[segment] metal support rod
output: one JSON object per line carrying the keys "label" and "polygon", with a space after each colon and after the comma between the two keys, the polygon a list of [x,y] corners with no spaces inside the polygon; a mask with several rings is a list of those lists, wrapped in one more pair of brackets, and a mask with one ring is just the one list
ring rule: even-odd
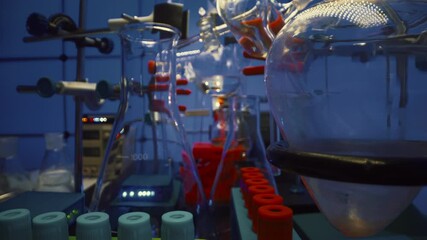
{"label": "metal support rod", "polygon": [[[76,96],[75,99],[75,159],[74,170],[75,188],[75,192],[82,192],[83,190],[82,178],[83,162],[82,129],[82,120],[83,98],[80,96]],[[84,77],[85,71],[84,67],[85,51],[85,46],[77,46],[77,60],[76,77],[76,81],[80,82],[84,81]],[[80,0],[79,5],[79,30],[83,31],[85,27],[86,15],[86,0]]]}

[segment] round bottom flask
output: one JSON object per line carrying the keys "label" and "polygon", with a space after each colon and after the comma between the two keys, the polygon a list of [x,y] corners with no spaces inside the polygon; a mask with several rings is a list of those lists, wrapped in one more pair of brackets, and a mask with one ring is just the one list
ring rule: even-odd
{"label": "round bottom flask", "polygon": [[[422,80],[427,76],[425,55],[424,32],[427,22],[424,17],[427,13],[425,2],[388,0],[384,1],[335,0],[314,2],[290,19],[275,38],[266,61],[265,80],[271,110],[283,136],[288,142],[292,158],[275,158],[274,162],[278,166],[301,174],[308,189],[320,209],[334,227],[346,236],[355,237],[369,236],[379,232],[399,215],[411,202],[418,192],[420,186],[425,184],[425,164],[427,133],[427,115],[423,105],[427,100],[427,82]],[[411,173],[403,177],[400,173]]]}

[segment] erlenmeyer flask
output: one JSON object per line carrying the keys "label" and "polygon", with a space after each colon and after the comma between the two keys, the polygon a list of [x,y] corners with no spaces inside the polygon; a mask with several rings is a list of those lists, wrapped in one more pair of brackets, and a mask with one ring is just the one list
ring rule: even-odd
{"label": "erlenmeyer flask", "polygon": [[[195,201],[190,204],[184,200],[185,194],[182,179],[179,172],[180,168],[188,169],[190,174],[187,178],[187,184],[201,187],[188,144],[175,100],[175,92],[176,68],[175,63],[176,45],[180,35],[179,31],[168,25],[157,23],[137,23],[127,25],[120,30],[120,34],[122,45],[122,78],[120,84],[120,104],[98,180],[91,208],[93,210],[100,210],[109,212],[114,226],[119,214],[137,210],[149,213],[154,226],[154,235],[158,235],[158,227],[161,221],[161,215],[166,212],[177,209],[191,211],[195,217],[196,224],[198,224],[196,209],[204,204],[203,192],[199,191]],[[105,173],[109,167],[116,167],[116,177],[112,179],[107,179]],[[113,161],[119,164],[108,164]]]}

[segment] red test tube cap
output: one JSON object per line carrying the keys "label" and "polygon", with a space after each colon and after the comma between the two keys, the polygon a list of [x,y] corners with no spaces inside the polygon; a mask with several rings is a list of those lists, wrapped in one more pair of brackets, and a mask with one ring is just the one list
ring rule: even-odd
{"label": "red test tube cap", "polygon": [[265,177],[263,173],[259,172],[247,172],[242,174],[242,178],[243,180],[252,179],[258,178],[265,179]]}
{"label": "red test tube cap", "polygon": [[292,240],[292,219],[293,213],[291,209],[285,206],[281,205],[267,205],[259,207],[258,211],[259,218],[258,219],[258,240],[268,240],[275,239],[288,240]]}
{"label": "red test tube cap", "polygon": [[261,170],[259,168],[255,167],[244,167],[240,168],[241,173],[244,174],[242,173],[255,172],[261,172]]}
{"label": "red test tube cap", "polygon": [[150,60],[149,62],[148,60],[148,67],[147,65],[148,69],[148,72],[151,74],[155,74],[156,72],[156,62],[154,60]]}
{"label": "red test tube cap", "polygon": [[246,206],[249,209],[252,203],[252,197],[258,194],[273,194],[275,193],[275,189],[270,185],[252,185],[254,186],[249,186],[248,191]]}
{"label": "red test tube cap", "polygon": [[241,174],[240,185],[240,189],[242,193],[246,190],[243,189],[247,189],[247,187],[245,181],[249,179],[265,179],[266,181],[265,175],[261,172],[246,172]]}
{"label": "red test tube cap", "polygon": [[277,194],[258,194],[253,196],[252,201],[251,207],[249,209],[249,214],[252,219],[252,223],[253,223],[252,227],[255,233],[257,233],[258,229],[258,219],[259,221],[258,209],[263,206],[268,205],[282,205],[284,200],[283,201],[283,197]]}
{"label": "red test tube cap", "polygon": [[257,185],[269,185],[269,181],[266,179],[258,178],[254,178],[252,179],[247,179],[243,181],[243,185],[241,186],[244,188],[241,188],[243,197],[245,202],[245,206],[248,207],[249,207],[248,202],[250,201],[249,196],[249,187]]}

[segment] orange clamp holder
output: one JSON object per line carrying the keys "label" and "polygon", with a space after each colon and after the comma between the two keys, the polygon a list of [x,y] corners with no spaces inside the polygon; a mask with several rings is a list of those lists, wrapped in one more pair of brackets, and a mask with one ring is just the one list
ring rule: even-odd
{"label": "orange clamp holder", "polygon": [[283,197],[279,195],[275,194],[258,194],[254,196],[253,195],[252,203],[250,208],[248,208],[248,214],[249,216],[252,220],[252,228],[255,233],[257,233],[258,229],[258,223],[259,219],[258,210],[261,206],[270,205],[282,205],[283,203]]}
{"label": "orange clamp holder", "polygon": [[187,89],[177,89],[176,91],[177,95],[189,95],[191,94],[191,90]]}
{"label": "orange clamp holder", "polygon": [[176,79],[176,83],[178,86],[187,85],[188,84],[188,80],[186,79],[178,79],[177,81]]}
{"label": "orange clamp holder", "polygon": [[265,61],[266,59],[266,57],[262,56],[254,56],[249,53],[245,51],[243,53],[243,57],[248,59],[252,59]]}
{"label": "orange clamp holder", "polygon": [[291,209],[283,205],[267,205],[261,206],[258,210],[258,240],[268,240],[275,239],[288,240],[292,240],[292,219],[293,213]]}
{"label": "orange clamp holder", "polygon": [[166,74],[162,74],[164,75],[156,75],[155,77],[155,81],[158,82],[168,82],[170,80],[170,76]]}
{"label": "orange clamp holder", "polygon": [[239,40],[240,47],[241,45],[243,48],[244,49],[250,54],[256,47],[255,43],[250,38],[246,37],[241,37]]}
{"label": "orange clamp holder", "polygon": [[163,91],[168,91],[169,89],[169,84],[149,84],[148,87],[149,91],[158,91],[156,92]]}
{"label": "orange clamp holder", "polygon": [[148,63],[148,72],[151,74],[155,74],[156,70],[156,62],[153,60],[149,60]]}
{"label": "orange clamp holder", "polygon": [[182,105],[178,105],[178,108],[180,112],[185,112],[187,108],[186,106]]}
{"label": "orange clamp holder", "polygon": [[247,76],[256,75],[260,75],[264,74],[264,65],[259,65],[261,66],[254,66],[244,67],[243,70],[243,74]]}
{"label": "orange clamp holder", "polygon": [[248,194],[247,201],[245,206],[249,209],[252,203],[253,197],[254,196],[258,194],[274,194],[275,192],[275,190],[272,186],[268,185],[252,185],[254,186],[249,186],[248,190]]}
{"label": "orange clamp holder", "polygon": [[257,18],[241,21],[242,25],[251,26],[255,27],[258,31],[260,38],[264,45],[270,45],[272,41],[268,34],[267,33],[265,28],[263,22],[262,18],[259,17]]}
{"label": "orange clamp holder", "polygon": [[161,112],[168,114],[169,114],[169,111],[165,105],[164,101],[160,99],[153,99],[149,107],[150,111],[154,111]]}
{"label": "orange clamp holder", "polygon": [[282,15],[279,11],[277,14],[277,18],[273,21],[268,23],[268,26],[271,32],[275,35],[277,35],[279,31],[283,28],[284,24],[285,24],[283,18],[282,19]]}

